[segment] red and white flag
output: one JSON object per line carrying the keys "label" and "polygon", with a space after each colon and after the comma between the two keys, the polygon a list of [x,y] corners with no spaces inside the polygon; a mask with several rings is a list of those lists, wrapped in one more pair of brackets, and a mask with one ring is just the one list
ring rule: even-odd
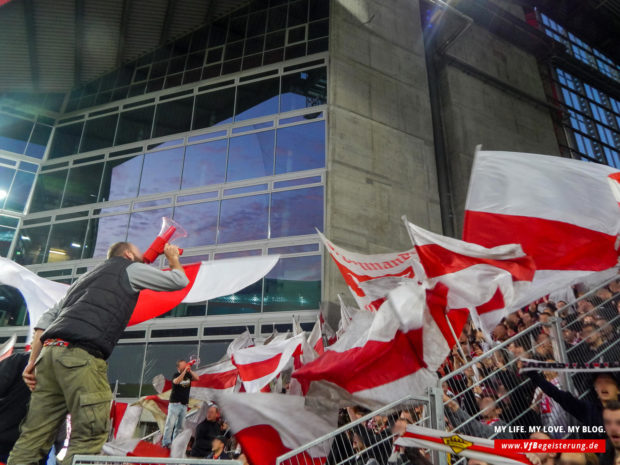
{"label": "red and white flag", "polygon": [[[495,247],[491,249],[433,233],[417,226],[405,220],[405,224],[416,248],[421,269],[417,277],[425,279],[429,287],[435,287],[439,282],[447,287],[447,309],[469,309],[476,322],[476,326],[480,327],[489,335],[502,318],[515,309],[513,305],[524,292],[528,292],[535,270],[533,260],[525,255],[518,244],[510,244]],[[435,290],[440,292],[442,287]]]}
{"label": "red and white flag", "polygon": [[[363,311],[356,308],[348,306],[343,300],[341,295],[338,293],[338,298],[340,306],[340,318],[338,326],[337,337],[341,337],[350,325],[352,320],[356,313]],[[370,283],[373,281],[367,281]],[[385,295],[387,296],[387,291]]]}
{"label": "red and white flag", "polygon": [[17,339],[17,335],[13,334],[8,340],[1,345],[0,346],[0,361],[1,361],[9,357],[13,354],[15,344]]}
{"label": "red and white flag", "polygon": [[408,425],[404,434],[394,442],[397,446],[427,449],[435,450],[488,463],[500,465],[520,465],[524,464],[531,465],[525,454],[509,452],[496,448],[493,440],[485,439],[461,434],[442,431],[414,425]]}
{"label": "red and white flag", "polygon": [[[354,316],[348,329],[337,342],[326,349],[324,354],[314,361],[293,372],[292,376],[300,381],[303,386],[309,384],[308,397],[325,397],[337,399],[343,406],[357,404],[373,409],[399,399],[409,394],[423,394],[427,387],[436,383],[436,370],[445,359],[454,343],[448,328],[444,311],[430,311],[425,290],[415,282],[411,281],[391,291],[386,301],[377,312],[359,312]],[[456,331],[460,332],[468,317],[467,310],[458,310],[447,315]]]}
{"label": "red and white flag", "polygon": [[235,351],[249,347],[254,347],[255,343],[251,333],[247,328],[243,333],[236,337],[229,345],[227,349],[225,358],[230,359]]}
{"label": "red and white flag", "polygon": [[618,235],[620,231],[620,213],[618,201],[610,187],[611,182],[617,182],[620,173],[616,168],[593,163],[551,156],[512,152],[478,151],[474,160],[466,206],[463,240],[489,247],[517,243],[535,261],[536,273],[530,291],[515,303],[522,306],[557,289],[578,281],[590,274],[601,273],[602,280],[618,266]]}
{"label": "red and white flag", "polygon": [[287,339],[275,339],[266,345],[251,347],[238,350],[233,353],[232,363],[236,366],[246,392],[251,393],[258,392],[266,386],[291,364],[294,357],[302,354],[302,345],[305,340],[305,334],[301,334]]}
{"label": "red and white flag", "polygon": [[[387,292],[400,284],[403,279],[413,278],[414,272],[410,259],[415,255],[415,250],[383,254],[366,255],[348,251],[336,245],[325,237],[322,233],[318,232],[319,236],[339,269],[360,308],[371,311],[376,311],[385,300]],[[367,286],[371,280],[374,286]],[[379,286],[377,281],[382,281],[383,285]],[[376,290],[383,290],[377,294]]]}
{"label": "red and white flag", "polygon": [[319,314],[315,323],[312,330],[308,336],[307,341],[308,343],[318,355],[322,355],[325,349],[324,344],[322,330],[322,319],[321,314]]}
{"label": "red and white flag", "polygon": [[[335,430],[337,426],[337,410],[325,409],[321,416],[305,407],[303,397],[279,394],[245,393],[222,394],[217,395],[216,401],[241,447],[252,465],[275,465],[277,458]],[[331,441],[326,441],[305,451],[293,459],[291,463],[308,465],[325,463],[331,448]]]}

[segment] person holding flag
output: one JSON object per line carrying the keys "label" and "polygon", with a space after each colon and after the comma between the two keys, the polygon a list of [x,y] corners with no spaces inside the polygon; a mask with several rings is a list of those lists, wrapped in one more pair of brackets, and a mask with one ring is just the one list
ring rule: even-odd
{"label": "person holding flag", "polygon": [[143,264],[143,255],[135,245],[127,242],[119,242],[110,247],[107,260],[77,280],[68,290],[64,298],[42,315],[36,325],[30,358],[23,373],[24,381],[33,392],[28,413],[21,427],[21,434],[9,456],[8,465],[36,464],[49,451],[58,428],[68,412],[72,418],[72,437],[63,464],[71,464],[75,454],[98,454],[107,438],[110,407],[112,396],[108,382],[106,361],[128,323],[138,300],[140,290],[172,291],[182,289],[188,285],[189,281],[179,261],[179,252],[177,246],[166,244],[164,252],[171,268],[171,271],[162,271]]}

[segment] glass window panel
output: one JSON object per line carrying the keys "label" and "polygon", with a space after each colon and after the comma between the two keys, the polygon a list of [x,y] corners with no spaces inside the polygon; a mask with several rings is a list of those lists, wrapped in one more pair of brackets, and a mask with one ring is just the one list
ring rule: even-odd
{"label": "glass window panel", "polygon": [[325,167],[325,128],[324,121],[320,121],[314,123],[299,125],[278,129],[277,138],[275,170],[276,174],[320,168]]}
{"label": "glass window panel", "polygon": [[326,68],[320,68],[282,76],[282,87],[281,106],[280,111],[282,112],[311,107],[318,105],[326,104]]}
{"label": "glass window panel", "polygon": [[[140,394],[140,385],[146,344],[141,343],[137,344],[117,344],[108,360],[108,380],[112,391],[118,380],[118,389],[117,396],[124,397],[138,398]],[[150,380],[147,384],[151,384]]]}
{"label": "glass window panel", "polygon": [[84,122],[78,122],[80,123],[71,124],[64,126],[56,127],[53,138],[49,156],[52,159],[78,153],[79,146]]}
{"label": "glass window panel", "polygon": [[220,219],[218,241],[220,243],[225,243],[264,239],[267,237],[268,215],[268,195],[263,195],[253,196],[230,199],[222,201]]}
{"label": "glass window panel", "polygon": [[52,172],[39,174],[34,191],[31,205],[30,212],[37,212],[59,208],[62,197],[68,170],[61,170]]}
{"label": "glass window panel", "polygon": [[237,96],[235,116],[235,120],[239,121],[278,113],[279,78],[273,78],[239,86]]}
{"label": "glass window panel", "polygon": [[16,231],[14,229],[0,226],[0,256],[4,257],[8,257],[9,250]]}
{"label": "glass window panel", "polygon": [[287,9],[286,5],[284,6],[270,9],[268,19],[268,26],[267,30],[270,32],[280,29],[284,28],[286,25],[286,21]]}
{"label": "glass window panel", "polygon": [[69,174],[66,188],[62,203],[62,207],[67,207],[92,203],[97,202],[99,190],[104,164],[98,163],[77,168],[75,167],[71,168]]}
{"label": "glass window panel", "polygon": [[5,326],[19,326],[29,324],[28,314],[24,298],[20,291],[14,287],[6,285],[0,285],[0,300],[3,304],[0,308],[0,327]]}
{"label": "glass window panel", "polygon": [[227,177],[228,182],[258,177],[269,176],[273,174],[274,152],[274,137],[275,131],[264,131],[255,133],[231,138],[230,140]]}
{"label": "glass window panel", "polygon": [[35,179],[35,175],[36,174],[22,171],[17,171],[14,181],[5,204],[5,209],[18,212],[23,212],[24,210]]}
{"label": "glass window panel", "polygon": [[161,229],[161,219],[163,216],[172,217],[172,208],[163,208],[135,213],[131,214],[127,239],[130,242],[134,243],[141,251],[145,251],[155,238]]}
{"label": "glass window panel", "polygon": [[279,31],[266,35],[265,49],[268,50],[274,49],[285,46],[285,31]]}
{"label": "glass window panel", "polygon": [[100,201],[105,201],[122,199],[136,196],[137,193],[144,155],[139,155],[134,157],[107,161],[105,167],[102,186],[100,194]]}
{"label": "glass window panel", "polygon": [[87,220],[73,222],[59,223],[52,225],[48,248],[48,252],[46,260],[48,263],[79,259],[81,258],[88,222]]}
{"label": "glass window panel", "polygon": [[193,145],[186,147],[185,160],[183,168],[182,189],[185,189],[221,183],[225,182],[226,170],[226,162],[227,140],[223,139],[206,143]]}
{"label": "glass window panel", "polygon": [[144,140],[149,138],[151,134],[151,129],[154,111],[155,106],[150,106],[128,111],[121,112],[116,136],[115,145],[119,145]]}
{"label": "glass window panel", "polygon": [[129,219],[129,214],[115,215],[91,220],[91,224],[85,250],[84,258],[101,258],[106,257],[107,253],[109,247],[116,242],[125,241],[127,234]]}
{"label": "glass window panel", "polygon": [[219,202],[209,202],[175,207],[174,218],[188,232],[188,237],[179,240],[179,246],[184,247],[193,247],[212,244],[216,243],[217,222],[218,218]]}
{"label": "glass window panel", "polygon": [[51,133],[52,127],[42,124],[36,123],[33,131],[25,153],[29,156],[34,157],[41,159],[43,158]]}
{"label": "glass window panel", "polygon": [[219,361],[225,354],[226,356],[226,351],[231,341],[231,340],[220,340],[216,341],[200,341],[200,356],[201,365],[212,363]]}
{"label": "glass window panel", "polygon": [[176,360],[183,359],[187,360],[198,357],[198,341],[193,342],[192,341],[181,343],[176,342],[164,343],[149,343],[147,348],[141,395],[150,395],[157,394],[152,385],[152,379],[159,374],[163,374],[167,380],[172,380],[172,376],[176,371]]}
{"label": "glass window panel", "polygon": [[183,147],[172,149],[157,152],[145,154],[144,162],[140,186],[140,195],[144,195],[175,190],[178,190],[181,182],[181,173],[183,158]]}
{"label": "glass window panel", "polygon": [[200,129],[231,122],[233,114],[235,94],[235,88],[232,87],[196,96],[196,100],[193,124],[191,129]]}
{"label": "glass window panel", "polygon": [[308,0],[298,0],[300,1],[290,3],[288,11],[288,27],[298,25],[307,22],[308,14]]}
{"label": "glass window panel", "polygon": [[19,153],[23,153],[30,135],[34,122],[6,114],[0,113],[0,148],[12,152]]}
{"label": "glass window panel", "polygon": [[11,168],[0,166],[0,209],[4,204],[5,200],[9,194],[9,193],[13,180],[16,170]]}
{"label": "glass window panel", "polygon": [[50,229],[50,225],[37,227],[23,228],[19,231],[18,236],[15,253],[14,252],[13,260],[22,265],[38,264],[42,263]]}
{"label": "glass window panel", "polygon": [[240,291],[234,294],[214,299],[208,302],[207,313],[209,316],[214,315],[235,314],[242,313],[255,313],[260,312],[261,306],[263,279]]}
{"label": "glass window panel", "polygon": [[309,234],[313,234],[316,228],[323,230],[323,186],[310,188],[291,190],[292,191],[275,192],[272,194],[271,217],[270,229],[272,238],[290,236]]}
{"label": "glass window panel", "polygon": [[102,148],[109,147],[113,145],[115,131],[118,118],[118,114],[114,114],[107,116],[88,120],[85,125],[84,133],[81,144],[80,152],[85,152]]}
{"label": "glass window panel", "polygon": [[190,97],[158,104],[157,107],[153,137],[160,137],[187,131],[190,129],[192,115],[193,97]]}
{"label": "glass window panel", "polygon": [[248,24],[247,29],[247,36],[250,37],[261,34],[265,33],[266,19],[266,11],[260,11],[249,16]]}
{"label": "glass window panel", "polygon": [[215,260],[244,257],[254,256],[258,256],[262,255],[262,249],[252,249],[250,250],[245,250],[228,252],[224,252],[216,253],[214,257]]}
{"label": "glass window panel", "polygon": [[321,256],[313,256],[286,258],[281,259],[265,278],[265,288],[263,308],[263,312],[276,311],[289,311],[318,309],[319,305],[321,292]]}

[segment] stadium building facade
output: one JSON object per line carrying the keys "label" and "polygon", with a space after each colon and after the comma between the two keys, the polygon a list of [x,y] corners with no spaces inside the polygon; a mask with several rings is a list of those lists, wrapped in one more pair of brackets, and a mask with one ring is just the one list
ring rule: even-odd
{"label": "stadium building facade", "polygon": [[[337,293],[348,292],[338,271],[323,251],[315,227],[344,248],[370,253],[411,248],[400,215],[430,230],[458,236],[475,145],[482,144],[485,149],[531,152],[580,158],[620,167],[620,72],[612,55],[594,48],[552,19],[553,8],[527,1],[471,0],[448,6],[440,1],[380,0],[258,0],[241,3],[234,11],[209,19],[206,24],[69,91],[30,94],[5,91],[0,106],[0,253],[49,279],[70,283],[102,260],[110,243],[127,239],[145,250],[158,231],[162,215],[176,219],[190,234],[178,244],[184,248],[183,262],[281,253],[281,260],[263,280],[235,294],[201,304],[181,305],[160,318],[129,328],[110,359],[110,382],[119,381],[119,396],[130,397],[152,393],[151,377],[169,372],[178,358],[197,354],[203,362],[219,360],[231,339],[248,328],[258,337],[291,330],[294,314],[309,331],[322,301],[333,323]],[[0,341],[17,332],[23,347],[29,317],[18,292],[3,286],[0,313]]]}

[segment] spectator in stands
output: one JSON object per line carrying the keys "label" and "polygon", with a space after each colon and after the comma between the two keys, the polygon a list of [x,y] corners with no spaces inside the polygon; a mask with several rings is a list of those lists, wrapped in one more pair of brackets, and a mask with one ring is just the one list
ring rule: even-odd
{"label": "spectator in stands", "polygon": [[599,465],[599,460],[596,454],[592,453],[561,453],[558,460],[557,465]]}
{"label": "spectator in stands", "polygon": [[552,359],[554,356],[552,343],[550,335],[544,332],[542,332],[537,336],[536,341],[535,354],[539,357],[544,360],[548,359]]}
{"label": "spectator in stands", "polygon": [[[467,413],[462,410],[456,401],[444,395],[443,399],[445,407],[445,412],[449,421],[453,425],[463,425],[460,431],[465,434],[478,437],[486,438],[509,439],[513,438],[512,434],[506,431],[496,433],[496,427],[504,426],[507,424],[498,418],[498,409],[495,404],[495,400],[492,397],[486,396],[486,400],[480,404],[483,417],[482,421],[469,420],[472,418]],[[490,422],[488,419],[492,417]]]}
{"label": "spectator in stands", "polygon": [[229,454],[225,452],[226,438],[222,436],[216,436],[212,441],[212,445],[211,452],[206,458],[210,460],[230,460],[231,458]]}
{"label": "spectator in stands", "polygon": [[[593,323],[588,323],[583,325],[582,336],[585,342],[586,348],[582,350],[583,357],[581,361],[585,362],[598,361],[599,355],[604,345],[604,342],[598,327]],[[604,355],[603,358],[607,358]]]}
{"label": "spectator in stands", "polygon": [[[548,453],[536,453],[526,454],[528,459],[532,462],[533,465],[555,465],[557,453]],[[539,440],[548,440],[553,439],[548,435],[541,432],[535,432],[530,435],[529,439],[538,441]]]}
{"label": "spectator in stands", "polygon": [[601,454],[601,465],[617,465],[620,461],[620,402],[616,401],[609,401],[605,406],[603,413],[604,426],[608,437],[607,441],[605,454]]}
{"label": "spectator in stands", "polygon": [[[539,413],[541,420],[542,426],[562,426],[564,432],[557,432],[553,433],[553,439],[561,439],[569,424],[569,419],[567,413],[558,403],[545,393],[539,387],[535,390],[531,408]],[[560,385],[557,372],[548,371],[544,373],[545,379],[559,389]],[[546,362],[553,362],[556,360],[550,359]]]}
{"label": "spectator in stands", "polygon": [[204,421],[199,424],[196,428],[194,444],[190,453],[190,457],[205,458],[212,450],[213,439],[217,437],[226,435],[228,432],[227,424],[222,421],[219,408],[215,405],[211,405],[207,410],[206,417]]}
{"label": "spectator in stands", "polygon": [[0,364],[0,462],[6,463],[9,454],[19,436],[19,426],[21,422],[25,417],[28,410],[28,403],[30,399],[30,391],[28,387],[22,379],[22,372],[28,363],[29,353],[16,353],[3,360]]}
{"label": "spectator in stands", "polygon": [[[595,427],[599,427],[603,426],[602,408],[610,401],[617,401],[620,390],[620,383],[615,377],[614,373],[598,372],[593,376],[593,385],[599,401],[595,403],[589,401],[580,399],[565,391],[559,389],[554,385],[545,379],[545,377],[536,371],[529,371],[524,374],[531,379],[534,385],[540,387],[542,391],[558,403],[564,410],[583,423],[584,426]],[[584,439],[605,439],[605,434],[595,433],[584,433]]]}
{"label": "spectator in stands", "polygon": [[470,458],[467,463],[469,465],[489,465],[488,463],[480,460]]}
{"label": "spectator in stands", "polygon": [[176,364],[177,371],[172,375],[172,385],[167,416],[164,429],[162,443],[162,447],[169,447],[177,435],[182,431],[186,413],[192,381],[199,381],[198,375],[191,370],[191,366],[186,360],[178,360]]}

